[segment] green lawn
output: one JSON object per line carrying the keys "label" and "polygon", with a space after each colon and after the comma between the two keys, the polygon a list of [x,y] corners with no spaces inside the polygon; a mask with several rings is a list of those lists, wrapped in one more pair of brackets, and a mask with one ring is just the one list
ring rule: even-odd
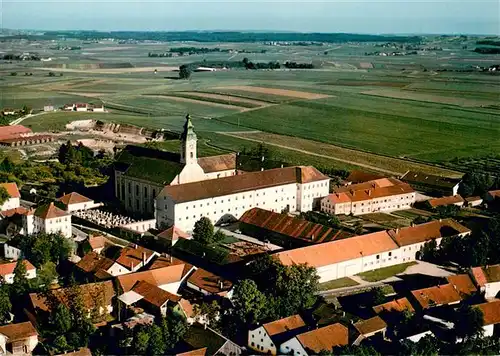
{"label": "green lawn", "polygon": [[355,286],[360,284],[350,278],[346,277],[338,279],[322,283],[320,283],[319,288],[320,291],[326,291],[328,290],[341,288]]}
{"label": "green lawn", "polygon": [[413,265],[417,264],[417,262],[407,262],[409,263],[398,264],[398,265],[382,268],[371,271],[364,272],[357,275],[367,282],[375,282],[383,280],[396,275],[402,273],[409,267]]}

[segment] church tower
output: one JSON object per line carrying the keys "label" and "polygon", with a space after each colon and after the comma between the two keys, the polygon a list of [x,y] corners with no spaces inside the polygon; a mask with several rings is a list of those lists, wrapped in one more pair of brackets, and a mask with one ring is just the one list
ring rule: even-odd
{"label": "church tower", "polygon": [[197,137],[193,129],[193,126],[189,113],[186,117],[186,121],[184,125],[184,129],[181,135],[181,143],[180,158],[180,162],[187,165],[192,164],[197,164]]}

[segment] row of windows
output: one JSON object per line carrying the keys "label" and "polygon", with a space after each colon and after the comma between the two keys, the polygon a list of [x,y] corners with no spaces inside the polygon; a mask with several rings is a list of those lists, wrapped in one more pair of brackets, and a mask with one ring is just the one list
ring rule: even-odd
{"label": "row of windows", "polygon": [[[201,212],[197,218],[197,215],[192,215],[193,220],[194,219],[198,219],[206,215],[208,218],[211,214],[211,212],[207,212],[204,214],[202,213]],[[288,210],[293,209],[293,205],[291,208],[288,204],[286,207],[282,206],[280,208],[282,212],[285,208]],[[232,210],[237,214],[238,213],[239,207],[237,207]],[[185,215],[184,220],[189,220],[191,216],[186,216]],[[227,208],[227,213],[231,213],[231,208]],[[214,216],[218,216],[217,211],[214,211],[213,214]],[[243,206],[241,209],[246,212],[246,206]],[[248,209],[251,209],[254,205],[250,204]],[[220,214],[224,214],[224,210],[220,210]],[[178,217],[177,221],[181,221],[183,219]],[[262,205],[266,205],[266,202],[263,202]],[[259,203],[255,204],[258,208],[259,204]],[[167,210],[167,206],[165,206],[165,210]],[[273,213],[276,209],[272,209]]]}

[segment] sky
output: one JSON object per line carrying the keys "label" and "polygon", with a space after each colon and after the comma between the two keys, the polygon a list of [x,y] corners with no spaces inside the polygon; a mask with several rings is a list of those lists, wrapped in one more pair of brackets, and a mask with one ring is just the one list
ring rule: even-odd
{"label": "sky", "polygon": [[143,1],[131,0],[61,0],[0,0],[1,24],[2,28],[19,29],[62,30],[142,30],[146,31],[191,30],[259,30],[313,32],[337,32],[385,34],[500,34],[500,0],[352,0],[295,1],[237,0],[218,1],[214,0],[147,0]]}

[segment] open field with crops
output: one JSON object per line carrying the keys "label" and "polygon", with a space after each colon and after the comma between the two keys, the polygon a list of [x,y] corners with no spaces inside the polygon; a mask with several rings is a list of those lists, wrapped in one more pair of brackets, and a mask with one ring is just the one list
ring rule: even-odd
{"label": "open field with crops", "polygon": [[[28,119],[23,123],[38,131],[62,130],[66,123],[85,117],[158,129],[180,130],[186,113],[192,115],[196,129],[208,144],[234,151],[263,142],[288,161],[350,169],[354,167],[391,174],[399,174],[411,168],[444,175],[457,175],[456,170],[478,169],[495,173],[498,169],[498,153],[500,149],[500,76],[481,72],[472,68],[499,64],[500,55],[481,55],[465,49],[465,45],[474,47],[474,39],[430,37],[425,39],[427,47],[442,49],[423,51],[415,55],[391,56],[369,55],[378,52],[394,50],[375,43],[325,43],[321,45],[305,45],[274,46],[261,43],[192,43],[193,47],[218,48],[222,51],[167,57],[153,57],[151,53],[167,53],[170,48],[185,46],[179,43],[156,43],[118,44],[108,40],[86,44],[81,41],[68,39],[62,46],[79,46],[81,50],[65,51],[56,49],[57,43],[38,42],[36,47],[52,60],[48,62],[17,61],[4,62],[0,71],[0,105],[4,108],[19,108],[26,105],[38,112],[45,105],[61,106],[73,102],[104,103],[110,113],[104,114],[80,113],[50,113]],[[313,69],[244,70],[240,64],[244,58],[259,63],[294,61],[313,64]],[[175,69],[187,62],[217,68],[216,72],[193,72],[189,80],[180,80]],[[11,43],[4,51],[34,51],[23,42]]]}

